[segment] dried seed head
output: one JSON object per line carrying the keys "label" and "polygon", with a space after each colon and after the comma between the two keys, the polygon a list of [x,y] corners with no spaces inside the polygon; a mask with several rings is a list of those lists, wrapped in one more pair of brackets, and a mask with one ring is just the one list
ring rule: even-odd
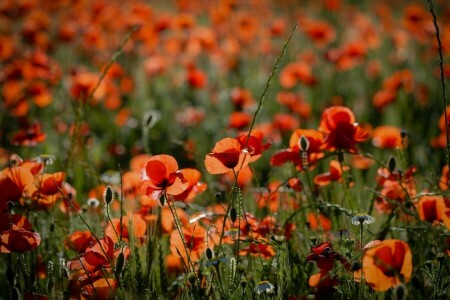
{"label": "dried seed head", "polygon": [[262,293],[272,294],[275,292],[275,288],[273,284],[272,284],[268,281],[260,281],[256,286],[254,290],[258,295]]}
{"label": "dried seed head", "polygon": [[375,221],[375,218],[368,215],[364,213],[359,213],[353,217],[352,220],[352,224],[355,225],[371,224],[372,223]]}
{"label": "dried seed head", "polygon": [[100,204],[100,201],[98,199],[94,198],[89,198],[88,200],[87,198],[87,203],[88,207],[92,209],[96,209]]}

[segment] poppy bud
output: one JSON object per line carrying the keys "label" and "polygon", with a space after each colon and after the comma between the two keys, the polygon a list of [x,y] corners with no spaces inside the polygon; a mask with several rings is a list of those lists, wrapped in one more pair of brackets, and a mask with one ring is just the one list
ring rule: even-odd
{"label": "poppy bud", "polygon": [[209,259],[207,260],[211,260],[214,256],[214,253],[212,249],[208,247],[206,250],[206,257]]}
{"label": "poppy bud", "polygon": [[230,211],[230,218],[233,223],[236,221],[237,217],[237,211],[235,207],[232,207]]}
{"label": "poppy bud", "polygon": [[223,202],[224,200],[224,193],[222,192],[216,192],[214,196],[217,201],[219,202]]}
{"label": "poppy bud", "polygon": [[308,139],[308,138],[303,135],[302,135],[299,140],[299,145],[298,145],[300,150],[303,152],[307,152],[309,148],[310,144],[309,140]]}
{"label": "poppy bud", "polygon": [[443,252],[439,252],[436,257],[439,263],[443,263],[445,260],[445,254]]}
{"label": "poppy bud", "polygon": [[392,155],[389,159],[388,164],[388,169],[391,174],[395,169],[396,167],[396,158],[393,156]]}
{"label": "poppy bud", "polygon": [[401,131],[400,135],[403,140],[407,135],[406,131],[405,130],[401,130]]}
{"label": "poppy bud", "polygon": [[108,205],[112,202],[113,198],[113,192],[111,187],[109,186],[108,185],[105,189],[104,194],[103,192],[103,197],[106,204]]}
{"label": "poppy bud", "polygon": [[402,300],[407,298],[407,291],[406,287],[402,284],[396,286],[394,290],[394,298],[397,300]]}
{"label": "poppy bud", "polygon": [[244,275],[241,276],[240,285],[243,290],[245,290],[245,289],[247,285],[247,281]]}
{"label": "poppy bud", "polygon": [[115,267],[115,272],[116,278],[120,278],[120,276],[122,272],[124,265],[125,260],[124,259],[124,253],[122,252],[120,252],[117,258],[116,264]]}

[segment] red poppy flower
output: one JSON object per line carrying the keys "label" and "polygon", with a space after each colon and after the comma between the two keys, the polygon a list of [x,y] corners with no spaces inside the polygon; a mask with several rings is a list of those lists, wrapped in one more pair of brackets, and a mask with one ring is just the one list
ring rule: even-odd
{"label": "red poppy flower", "polygon": [[95,241],[95,240],[92,234],[89,230],[84,230],[86,231],[76,231],[69,235],[65,241],[64,242],[65,247],[68,249],[73,249],[78,253],[84,253],[89,245]]}
{"label": "red poppy flower", "polygon": [[334,267],[334,261],[336,260],[340,262],[345,266],[343,267],[349,268],[349,262],[341,255],[333,250],[330,242],[325,242],[311,248],[312,252],[307,257],[307,261],[315,261],[320,271],[316,274],[311,275],[309,279],[309,286],[317,288],[317,294],[323,294],[332,295],[334,292],[334,286],[338,284],[337,278],[331,272]]}
{"label": "red poppy flower", "polygon": [[326,46],[335,39],[336,33],[334,29],[330,24],[325,21],[318,21],[308,20],[304,22],[304,26],[300,26],[308,36],[312,40],[316,46],[322,48]]}
{"label": "red poppy flower", "polygon": [[32,226],[28,219],[24,216],[17,214],[0,214],[0,233],[5,231],[11,229],[12,224],[13,224],[26,230],[31,231],[32,227]]}
{"label": "red poppy flower", "polygon": [[329,184],[333,181],[340,181],[342,178],[343,171],[349,169],[344,167],[344,170],[340,163],[336,160],[332,160],[331,162],[330,160],[330,168],[328,172],[317,175],[314,179],[314,184],[320,186],[325,186]]}
{"label": "red poppy flower", "polygon": [[172,195],[177,195],[182,193],[188,188],[189,184],[183,177],[182,173],[178,169],[178,164],[174,157],[163,154],[151,157],[147,162],[144,169],[141,172],[141,193],[150,196],[154,199],[159,199],[163,192]]}
{"label": "red poppy flower", "polygon": [[252,119],[252,115],[246,112],[238,111],[237,112],[233,112],[230,114],[228,126],[235,129],[240,130],[244,129],[246,127],[251,123]]}
{"label": "red poppy flower", "polygon": [[187,74],[187,81],[189,85],[193,88],[201,89],[205,87],[207,84],[208,79],[206,73],[194,66],[190,66],[192,67],[188,67]]}
{"label": "red poppy flower", "polygon": [[246,89],[238,87],[234,87],[231,93],[231,100],[234,106],[236,111],[241,111],[250,107],[252,107],[255,103],[255,101],[250,91]]}
{"label": "red poppy flower", "polygon": [[100,278],[89,284],[85,284],[81,289],[81,294],[84,299],[92,300],[99,299],[115,299],[115,293],[119,285],[116,279],[110,278]]}
{"label": "red poppy flower", "polygon": [[[236,138],[240,143],[242,148],[246,147],[249,149],[250,157],[250,161],[248,162],[253,162],[257,160],[262,156],[262,152],[270,147],[271,143],[263,143],[263,141],[264,135],[262,131],[258,130],[253,130],[250,135],[249,137],[247,132],[242,133]],[[248,138],[248,143],[247,140],[247,136]],[[247,141],[247,146],[246,144]]]}
{"label": "red poppy flower", "polygon": [[185,191],[178,195],[174,195],[174,199],[177,201],[181,201],[190,202],[194,199],[196,195],[206,190],[207,188],[207,183],[200,182],[201,174],[197,169],[189,168],[184,168],[179,171],[183,174],[183,178],[188,182],[188,186]]}
{"label": "red poppy flower", "polygon": [[309,222],[309,227],[313,230],[319,230],[330,231],[332,228],[332,224],[331,219],[326,216],[322,214],[316,214],[312,212],[309,212],[307,216],[308,224]]}
{"label": "red poppy flower", "polygon": [[420,219],[432,223],[435,221],[444,222],[445,226],[450,229],[450,199],[446,197],[440,196],[421,196],[417,206]]}
{"label": "red poppy flower", "polygon": [[275,251],[272,246],[268,243],[267,239],[263,238],[256,234],[251,241],[248,246],[242,249],[239,254],[242,256],[250,255],[255,256],[261,257],[267,259],[271,258],[275,256]]}
{"label": "red poppy flower", "polygon": [[40,143],[44,142],[46,139],[46,135],[45,133],[41,131],[41,127],[39,124],[35,123],[28,127],[28,128],[20,130],[13,136],[12,140],[12,144],[17,145],[24,146],[33,147]]}
{"label": "red poppy flower", "polygon": [[280,85],[284,88],[289,89],[294,87],[297,83],[299,81],[303,83],[308,86],[312,86],[312,85],[316,84],[317,80],[312,73],[311,67],[308,63],[301,61],[298,62],[290,63],[283,68],[280,73]]}
{"label": "red poppy flower", "polygon": [[[183,228],[182,228],[186,243],[188,245],[188,249],[191,260],[195,261],[199,259],[203,256],[206,249],[206,236],[207,234],[206,229],[201,226],[195,226],[183,225]],[[183,258],[183,259],[187,259],[186,254],[180,235],[177,231],[173,231],[170,235],[170,249],[173,255],[177,255],[179,252]]]}
{"label": "red poppy flower", "polygon": [[0,253],[10,253],[12,252],[17,253],[21,253],[32,250],[36,248],[40,245],[41,239],[39,233],[32,232],[16,225],[12,224],[10,229],[4,231],[0,233]]}
{"label": "red poppy flower", "polygon": [[36,188],[34,184],[34,177],[32,173],[27,169],[19,166],[14,166],[16,167],[6,168],[0,172],[0,212],[6,212],[7,204],[9,201],[16,202],[25,194],[30,198],[36,192]]}
{"label": "red poppy flower", "polygon": [[444,191],[446,191],[449,187],[449,169],[448,165],[445,165],[442,169],[442,174],[440,178],[439,179],[439,188]]}
{"label": "red poppy flower", "polygon": [[330,151],[339,150],[347,150],[352,152],[356,152],[355,144],[365,141],[368,137],[368,133],[355,122],[355,118],[352,111],[349,108],[341,106],[335,106],[327,108],[322,114],[319,127],[319,130],[326,134],[324,142],[323,148]]}
{"label": "red poppy flower", "polygon": [[[146,236],[147,228],[147,224],[140,214],[133,214],[131,219],[127,216],[123,216],[122,221],[122,236],[125,241],[129,241],[131,237],[130,236],[131,232],[133,234],[134,240],[137,244],[143,241]],[[116,218],[111,220],[108,224],[107,228],[105,230],[105,235],[111,238],[114,243],[118,243],[121,232],[120,219]],[[130,223],[132,229],[130,231]]]}
{"label": "red poppy flower", "polygon": [[313,129],[297,129],[292,133],[289,144],[289,148],[281,150],[272,156],[270,161],[271,165],[278,166],[283,164],[289,161],[293,162],[297,166],[298,170],[303,168],[303,163],[299,145],[300,138],[303,136],[307,141],[308,146],[306,150],[307,156],[307,161],[308,165],[312,165],[316,163],[318,159],[324,156],[324,155],[321,149],[323,142],[323,133]]}
{"label": "red poppy flower", "polygon": [[375,128],[372,132],[372,142],[374,146],[383,149],[394,149],[403,147],[403,139],[401,135],[401,129],[397,127],[393,126],[389,126],[385,125],[386,126],[380,126]]}
{"label": "red poppy flower", "polygon": [[408,282],[410,280],[412,272],[412,255],[408,244],[400,240],[384,240],[365,251],[363,258],[363,272],[365,281],[374,291],[385,291],[402,283]]}
{"label": "red poppy flower", "polygon": [[207,170],[211,174],[221,174],[226,173],[232,170],[236,172],[249,164],[250,160],[250,154],[247,148],[243,148],[237,139],[231,138],[224,138],[216,143],[211,153],[207,154],[205,158],[205,166]]}

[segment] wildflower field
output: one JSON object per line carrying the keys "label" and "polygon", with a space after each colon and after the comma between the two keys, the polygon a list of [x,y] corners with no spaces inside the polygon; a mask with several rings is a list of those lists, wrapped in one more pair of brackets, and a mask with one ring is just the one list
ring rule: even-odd
{"label": "wildflower field", "polygon": [[446,0],[394,1],[308,0],[128,0],[1,0],[0,13],[0,299],[450,299],[450,214],[449,173],[450,159],[448,89],[445,84],[450,75],[450,2]]}

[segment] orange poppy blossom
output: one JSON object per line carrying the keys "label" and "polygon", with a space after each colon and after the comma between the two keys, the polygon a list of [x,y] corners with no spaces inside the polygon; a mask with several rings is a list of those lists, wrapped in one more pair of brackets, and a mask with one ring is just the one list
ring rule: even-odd
{"label": "orange poppy blossom", "polygon": [[450,107],[448,106],[447,106],[445,114],[443,112],[439,119],[438,126],[440,131],[440,135],[437,137],[433,138],[430,142],[432,147],[437,148],[445,148],[447,144],[446,139],[446,128],[445,117],[447,117],[447,119],[450,119]]}
{"label": "orange poppy blossom", "polygon": [[249,164],[251,155],[248,148],[243,148],[241,144],[237,139],[228,137],[221,140],[216,143],[214,147],[210,153],[206,155],[205,160],[205,166],[207,170],[210,174],[223,174],[233,170],[235,173]]}
{"label": "orange poppy blossom", "polygon": [[[248,136],[248,132],[244,132],[239,134],[236,138],[240,143],[242,148],[247,148],[249,152],[250,156],[250,163],[256,161],[261,157],[263,152],[271,146],[271,142],[263,143],[264,135],[262,131],[255,129]],[[248,142],[247,140],[248,137]]]}
{"label": "orange poppy blossom", "polygon": [[203,192],[207,189],[207,184],[200,181],[201,175],[200,171],[196,169],[192,168],[184,168],[179,171],[183,174],[183,178],[188,182],[188,187],[181,193],[173,196],[175,201],[182,201],[190,203],[199,194]]}
{"label": "orange poppy blossom", "polygon": [[287,210],[298,209],[299,205],[292,196],[284,192],[286,189],[280,181],[274,181],[269,183],[268,187],[261,192],[257,193],[256,196],[257,205],[259,209],[266,208],[271,212],[278,212],[280,208]]}
{"label": "orange poppy blossom", "polygon": [[330,231],[332,228],[332,223],[330,218],[325,215],[321,213],[320,214],[316,214],[312,212],[309,212],[307,216],[308,224],[310,229],[315,230],[319,230]]}
{"label": "orange poppy blossom", "polygon": [[29,126],[25,129],[22,129],[17,132],[12,138],[11,142],[15,145],[25,146],[29,147],[33,147],[40,143],[43,143],[46,139],[46,135],[45,133],[41,131],[41,127],[39,123],[34,123]]}
{"label": "orange poppy blossom", "polygon": [[[110,263],[114,264],[121,253],[124,255],[124,259],[126,262],[131,253],[130,247],[127,245],[116,250],[114,248],[114,243],[111,238],[105,236],[86,248],[85,252],[78,255],[77,257],[67,261],[66,265],[71,273],[69,277],[68,287],[72,296],[74,297],[78,297],[82,294],[91,298],[94,299],[95,293],[92,289],[93,284],[95,289],[99,288],[99,295],[111,294],[117,289],[118,285],[114,278],[105,277],[105,272],[101,269],[105,269],[111,271],[113,266]],[[110,281],[110,286],[104,281],[106,280]],[[110,299],[107,297],[103,299]]]}
{"label": "orange poppy blossom", "polygon": [[416,171],[416,167],[412,166],[403,173],[399,173],[394,171],[393,173],[389,172],[386,168],[379,168],[377,172],[377,182],[381,189],[378,196],[375,201],[375,206],[377,210],[384,213],[388,213],[392,211],[394,203],[392,202],[397,202],[402,203],[406,197],[406,193],[408,193],[410,197],[414,197],[417,193],[416,183],[413,176]]}
{"label": "orange poppy blossom", "polygon": [[276,97],[278,103],[287,107],[291,111],[297,113],[300,117],[305,119],[309,117],[312,109],[310,104],[307,101],[302,94],[290,92],[282,91],[278,92]]}
{"label": "orange poppy blossom", "polygon": [[[363,259],[363,264],[362,268],[364,276],[364,280],[374,291],[385,291],[400,284],[408,282],[411,277],[413,267],[412,262],[412,255],[408,244],[400,240],[391,239],[373,243],[374,245],[364,250]],[[357,281],[360,279],[358,274],[354,276]]]}
{"label": "orange poppy blossom", "polygon": [[[112,219],[108,224],[105,230],[105,236],[110,237],[113,242],[116,243],[118,242],[121,235],[124,241],[128,242],[131,237],[130,235],[132,232],[135,243],[139,244],[143,243],[146,237],[147,229],[147,224],[140,214],[135,213],[130,216],[122,216],[122,226],[120,226],[120,219],[116,218]],[[129,229],[131,225],[131,230]]]}
{"label": "orange poppy blossom", "polygon": [[36,188],[38,193],[36,197],[33,197],[33,200],[36,199],[35,203],[38,207],[43,209],[47,208],[52,207],[55,203],[61,196],[59,190],[63,188],[63,182],[65,175],[63,172],[57,172],[52,174],[41,174],[40,176],[36,176],[35,181]]}
{"label": "orange poppy blossom", "polygon": [[317,79],[313,76],[312,71],[311,65],[306,62],[302,61],[297,62],[289,63],[281,70],[279,80],[282,87],[286,89],[290,89],[296,86],[299,81],[307,86],[311,86],[317,84]]}
{"label": "orange poppy blossom", "polygon": [[442,169],[442,174],[440,178],[439,177],[439,181],[438,185],[441,190],[446,191],[449,187],[449,169],[448,165],[445,165]]}
{"label": "orange poppy blossom", "polygon": [[141,194],[149,196],[154,199],[160,199],[164,192],[169,195],[177,195],[183,193],[189,186],[189,182],[184,179],[182,172],[179,171],[177,162],[173,156],[162,154],[153,156],[149,159],[141,171],[140,186]]}
{"label": "orange poppy blossom", "polygon": [[425,195],[420,197],[417,204],[417,208],[419,215],[420,219],[427,222],[432,223],[435,221],[443,222],[446,227],[450,230],[450,198],[445,197],[436,195],[429,196]]}
{"label": "orange poppy blossom", "polygon": [[372,132],[372,144],[376,147],[383,149],[399,149],[403,148],[405,140],[402,136],[402,131],[399,127],[385,125],[383,126],[379,126],[375,128]]}
{"label": "orange poppy blossom", "polygon": [[0,171],[0,212],[7,212],[7,202],[18,202],[22,196],[30,197],[30,198],[34,195],[37,190],[34,184],[34,176],[27,168],[19,166],[12,166]]}
{"label": "orange poppy blossom", "polygon": [[231,100],[234,106],[235,110],[236,111],[240,111],[245,110],[254,106],[256,102],[251,93],[249,90],[240,87],[236,87],[232,89],[231,94]]}
{"label": "orange poppy blossom", "polygon": [[[200,259],[203,255],[207,247],[206,244],[206,238],[207,232],[205,228],[201,226],[193,224],[185,224],[182,228],[184,236],[188,249],[186,249],[189,253],[191,260],[194,262]],[[172,254],[177,256],[180,254],[184,261],[187,263],[187,259],[186,252],[184,249],[183,243],[179,233],[176,231],[172,231],[170,235],[170,249]],[[210,243],[212,242],[210,239]]]}
{"label": "orange poppy blossom", "polygon": [[318,48],[323,48],[325,47],[334,40],[336,36],[336,32],[332,26],[327,21],[319,20],[303,20],[300,27],[308,36]]}
{"label": "orange poppy blossom", "polygon": [[[289,148],[281,150],[276,153],[271,157],[270,161],[271,165],[278,166],[282,165],[289,161],[295,164],[298,169],[303,169],[303,163],[305,162],[309,165],[314,165],[318,160],[324,156],[323,151],[321,150],[323,142],[324,135],[319,131],[312,129],[297,129],[292,133],[289,144]],[[306,161],[303,161],[302,155],[300,149],[299,143],[302,136],[306,138],[308,146],[306,150]]]}
{"label": "orange poppy blossom", "polygon": [[366,140],[368,137],[368,132],[358,125],[355,120],[353,113],[349,108],[342,106],[333,106],[324,110],[322,114],[319,126],[319,130],[325,134],[324,143],[321,147],[325,150],[331,151],[340,150],[346,150],[352,152],[357,152],[355,145]]}
{"label": "orange poppy blossom", "polygon": [[85,253],[87,247],[91,245],[95,240],[91,232],[92,231],[86,230],[83,231],[81,230],[74,232],[70,234],[64,242],[65,248],[68,249],[72,249],[76,251],[78,253]]}
{"label": "orange poppy blossom", "polygon": [[6,220],[8,221],[7,224],[2,224],[5,222],[1,222],[0,226],[0,253],[21,253],[29,251],[34,249],[38,247],[41,242],[41,238],[39,233],[33,232],[31,230],[31,225],[27,219],[19,215],[4,215]]}
{"label": "orange poppy blossom", "polygon": [[[81,70],[76,70],[71,76],[71,82],[70,93],[73,98],[77,101],[81,101],[84,103],[88,100],[90,100],[92,105],[98,104],[104,97],[106,93],[106,86],[105,82],[101,82],[97,89],[94,92],[94,88],[95,88],[100,78],[100,74],[92,73],[87,71]],[[95,93],[88,99],[92,92]]]}
{"label": "orange poppy blossom", "polygon": [[331,160],[330,163],[330,167],[328,172],[317,175],[314,178],[314,184],[318,186],[325,186],[329,184],[333,181],[341,181],[342,179],[343,171],[349,170],[348,166],[341,166],[341,164],[336,160]]}
{"label": "orange poppy blossom", "polygon": [[249,243],[250,242],[248,246],[241,249],[239,253],[240,256],[248,256],[246,255],[258,256],[267,259],[274,257],[276,253],[273,247],[269,242],[268,239],[258,234],[253,234],[251,238],[248,239]]}
{"label": "orange poppy blossom", "polygon": [[350,264],[345,257],[337,252],[333,251],[332,246],[330,242],[324,242],[311,248],[311,253],[307,256],[306,261],[315,261],[319,269],[319,273],[311,275],[308,281],[310,287],[314,288],[317,291],[314,293],[324,299],[332,297],[335,291],[334,286],[336,286],[339,282],[335,275],[330,272],[335,268],[334,264],[335,260],[339,261],[346,269],[350,269]]}
{"label": "orange poppy blossom", "polygon": [[241,111],[235,111],[230,114],[228,125],[231,128],[238,129],[236,130],[241,130],[248,126],[251,123],[252,119],[252,115],[249,113]]}
{"label": "orange poppy blossom", "polygon": [[299,121],[297,117],[292,114],[288,113],[275,113],[272,119],[272,125],[274,129],[277,129],[282,132],[291,131],[299,127]]}
{"label": "orange poppy blossom", "polygon": [[224,173],[221,177],[220,182],[231,188],[236,182],[241,189],[250,185],[253,179],[254,175],[252,170],[249,165],[248,165],[240,170],[239,169],[239,174],[237,174],[237,183],[236,181],[235,174],[231,171]]}

